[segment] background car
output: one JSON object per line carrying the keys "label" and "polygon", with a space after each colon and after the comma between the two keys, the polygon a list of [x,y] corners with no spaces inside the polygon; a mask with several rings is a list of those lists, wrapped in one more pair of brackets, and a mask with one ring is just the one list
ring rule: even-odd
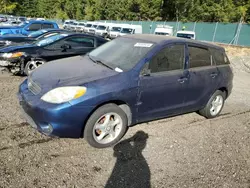
{"label": "background car", "polygon": [[8,46],[0,49],[0,66],[7,68],[14,73],[19,73],[28,75],[35,69],[41,65],[49,61],[62,58],[85,54],[91,51],[97,47],[107,42],[105,39],[95,36],[85,34],[69,33],[63,33],[55,35],[42,39],[30,44],[25,44],[12,46]]}
{"label": "background car", "polygon": [[53,35],[61,33],[68,33],[71,31],[60,29],[43,29],[30,33],[28,36],[24,35],[17,35],[12,34],[10,35],[6,35],[0,36],[0,47],[8,46],[10,45],[14,45],[17,43],[30,43]]}
{"label": "background car", "polygon": [[47,29],[52,28],[59,29],[58,24],[54,22],[47,21],[31,20],[33,21],[28,21],[24,22],[18,26],[9,26],[3,27],[5,26],[0,26],[0,37],[1,35],[12,34],[17,34],[28,35],[32,32],[37,31],[41,29]]}

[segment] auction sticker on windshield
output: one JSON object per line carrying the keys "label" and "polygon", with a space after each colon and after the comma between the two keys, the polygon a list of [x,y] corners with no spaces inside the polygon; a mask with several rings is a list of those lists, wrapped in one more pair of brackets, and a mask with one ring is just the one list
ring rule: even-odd
{"label": "auction sticker on windshield", "polygon": [[148,48],[152,46],[154,44],[150,43],[137,43],[133,46],[136,47],[147,47]]}

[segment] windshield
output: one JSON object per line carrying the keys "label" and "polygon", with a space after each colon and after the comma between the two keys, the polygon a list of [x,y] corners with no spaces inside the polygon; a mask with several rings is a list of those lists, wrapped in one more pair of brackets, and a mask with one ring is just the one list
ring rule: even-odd
{"label": "windshield", "polygon": [[121,28],[123,29],[119,32],[123,33],[132,34],[133,29],[129,28]]}
{"label": "windshield", "polygon": [[93,25],[90,27],[95,28],[99,25]]}
{"label": "windshield", "polygon": [[37,37],[41,35],[43,35],[41,34],[48,32],[45,30],[40,30],[33,32],[28,35],[28,37]]}
{"label": "windshield", "polygon": [[25,21],[26,19],[27,18],[20,17],[19,20],[21,21]]}
{"label": "windshield", "polygon": [[[154,47],[154,43],[150,43],[139,40],[132,39],[126,38],[118,38],[118,39],[108,42],[89,53],[89,55],[92,59],[96,61],[100,61],[112,68],[114,69],[118,68],[124,71],[130,70]],[[116,53],[113,52],[115,51]]]}
{"label": "windshield", "polygon": [[22,27],[26,26],[29,22],[23,22],[18,25],[18,26]]}
{"label": "windshield", "polygon": [[161,32],[155,32],[156,35],[169,35],[169,33]]}
{"label": "windshield", "polygon": [[91,24],[86,24],[85,28],[86,27],[91,27],[93,25]]}
{"label": "windshield", "polygon": [[73,23],[73,25],[77,25],[77,23]]}
{"label": "windshield", "polygon": [[70,22],[66,22],[63,24],[70,24]]}
{"label": "windshield", "polygon": [[193,34],[189,34],[177,33],[177,37],[186,38],[190,39],[195,37],[194,36]]}
{"label": "windshield", "polygon": [[84,23],[79,23],[78,25],[82,26],[86,25]]}
{"label": "windshield", "polygon": [[121,27],[112,27],[111,31],[120,32],[121,31]]}
{"label": "windshield", "polygon": [[58,35],[54,35],[40,40],[35,42],[35,45],[40,46],[44,46],[52,43],[61,39],[61,38],[65,38],[63,37],[67,36],[67,34],[56,34]]}
{"label": "windshield", "polygon": [[99,30],[105,30],[106,28],[106,26],[100,25],[98,25],[96,29]]}

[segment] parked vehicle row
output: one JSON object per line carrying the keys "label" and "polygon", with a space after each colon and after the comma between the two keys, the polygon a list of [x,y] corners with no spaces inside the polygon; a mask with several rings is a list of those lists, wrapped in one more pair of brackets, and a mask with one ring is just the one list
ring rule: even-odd
{"label": "parked vehicle row", "polygon": [[[96,22],[78,22],[74,20],[66,20],[63,26],[64,29],[67,29],[72,31],[88,33],[89,34],[93,34],[106,38],[113,39],[117,37],[122,36],[129,34],[142,34],[142,27],[141,25],[121,24],[110,23]],[[157,25],[157,26],[154,31],[155,36],[156,35],[173,36],[174,34],[174,30],[172,26],[164,25]],[[176,36],[178,37],[192,39],[196,39],[196,36],[194,31],[190,31],[182,30],[181,31],[177,31]]]}
{"label": "parked vehicle row", "polygon": [[[84,138],[92,147],[103,148],[116,144],[124,135],[129,127],[136,124],[192,112],[196,112],[207,118],[214,118],[218,116],[223,108],[225,101],[231,94],[233,75],[224,48],[193,40],[154,35],[140,35],[134,34],[121,37],[106,43],[92,51],[88,55],[66,58],[48,63],[33,71],[30,75],[19,87],[18,97],[22,111],[30,125],[45,135],[68,138]],[[71,34],[70,37],[81,34]],[[73,41],[87,41],[78,39]]]}
{"label": "parked vehicle row", "polygon": [[120,24],[109,23],[97,22],[78,22],[74,20],[66,20],[63,26],[64,29],[67,29],[73,31],[82,32],[86,33],[100,36],[104,38],[106,38],[113,39],[117,37],[122,36],[129,34],[142,34],[142,26],[140,25]]}

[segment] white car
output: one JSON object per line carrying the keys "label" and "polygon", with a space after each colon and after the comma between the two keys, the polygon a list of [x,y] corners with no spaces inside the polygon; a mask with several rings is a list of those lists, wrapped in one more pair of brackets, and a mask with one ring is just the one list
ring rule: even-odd
{"label": "white car", "polygon": [[196,40],[194,39],[196,39],[196,35],[194,31],[187,31],[183,30],[185,31],[178,31],[176,35],[178,37],[192,39]]}
{"label": "white car", "polygon": [[164,25],[157,25],[157,26],[154,32],[155,35],[159,35],[172,36],[173,34],[173,27],[172,26]]}
{"label": "white car", "polygon": [[130,34],[142,34],[142,26],[140,25],[131,25],[123,27],[122,26],[121,32],[120,30],[119,36],[122,36]]}

